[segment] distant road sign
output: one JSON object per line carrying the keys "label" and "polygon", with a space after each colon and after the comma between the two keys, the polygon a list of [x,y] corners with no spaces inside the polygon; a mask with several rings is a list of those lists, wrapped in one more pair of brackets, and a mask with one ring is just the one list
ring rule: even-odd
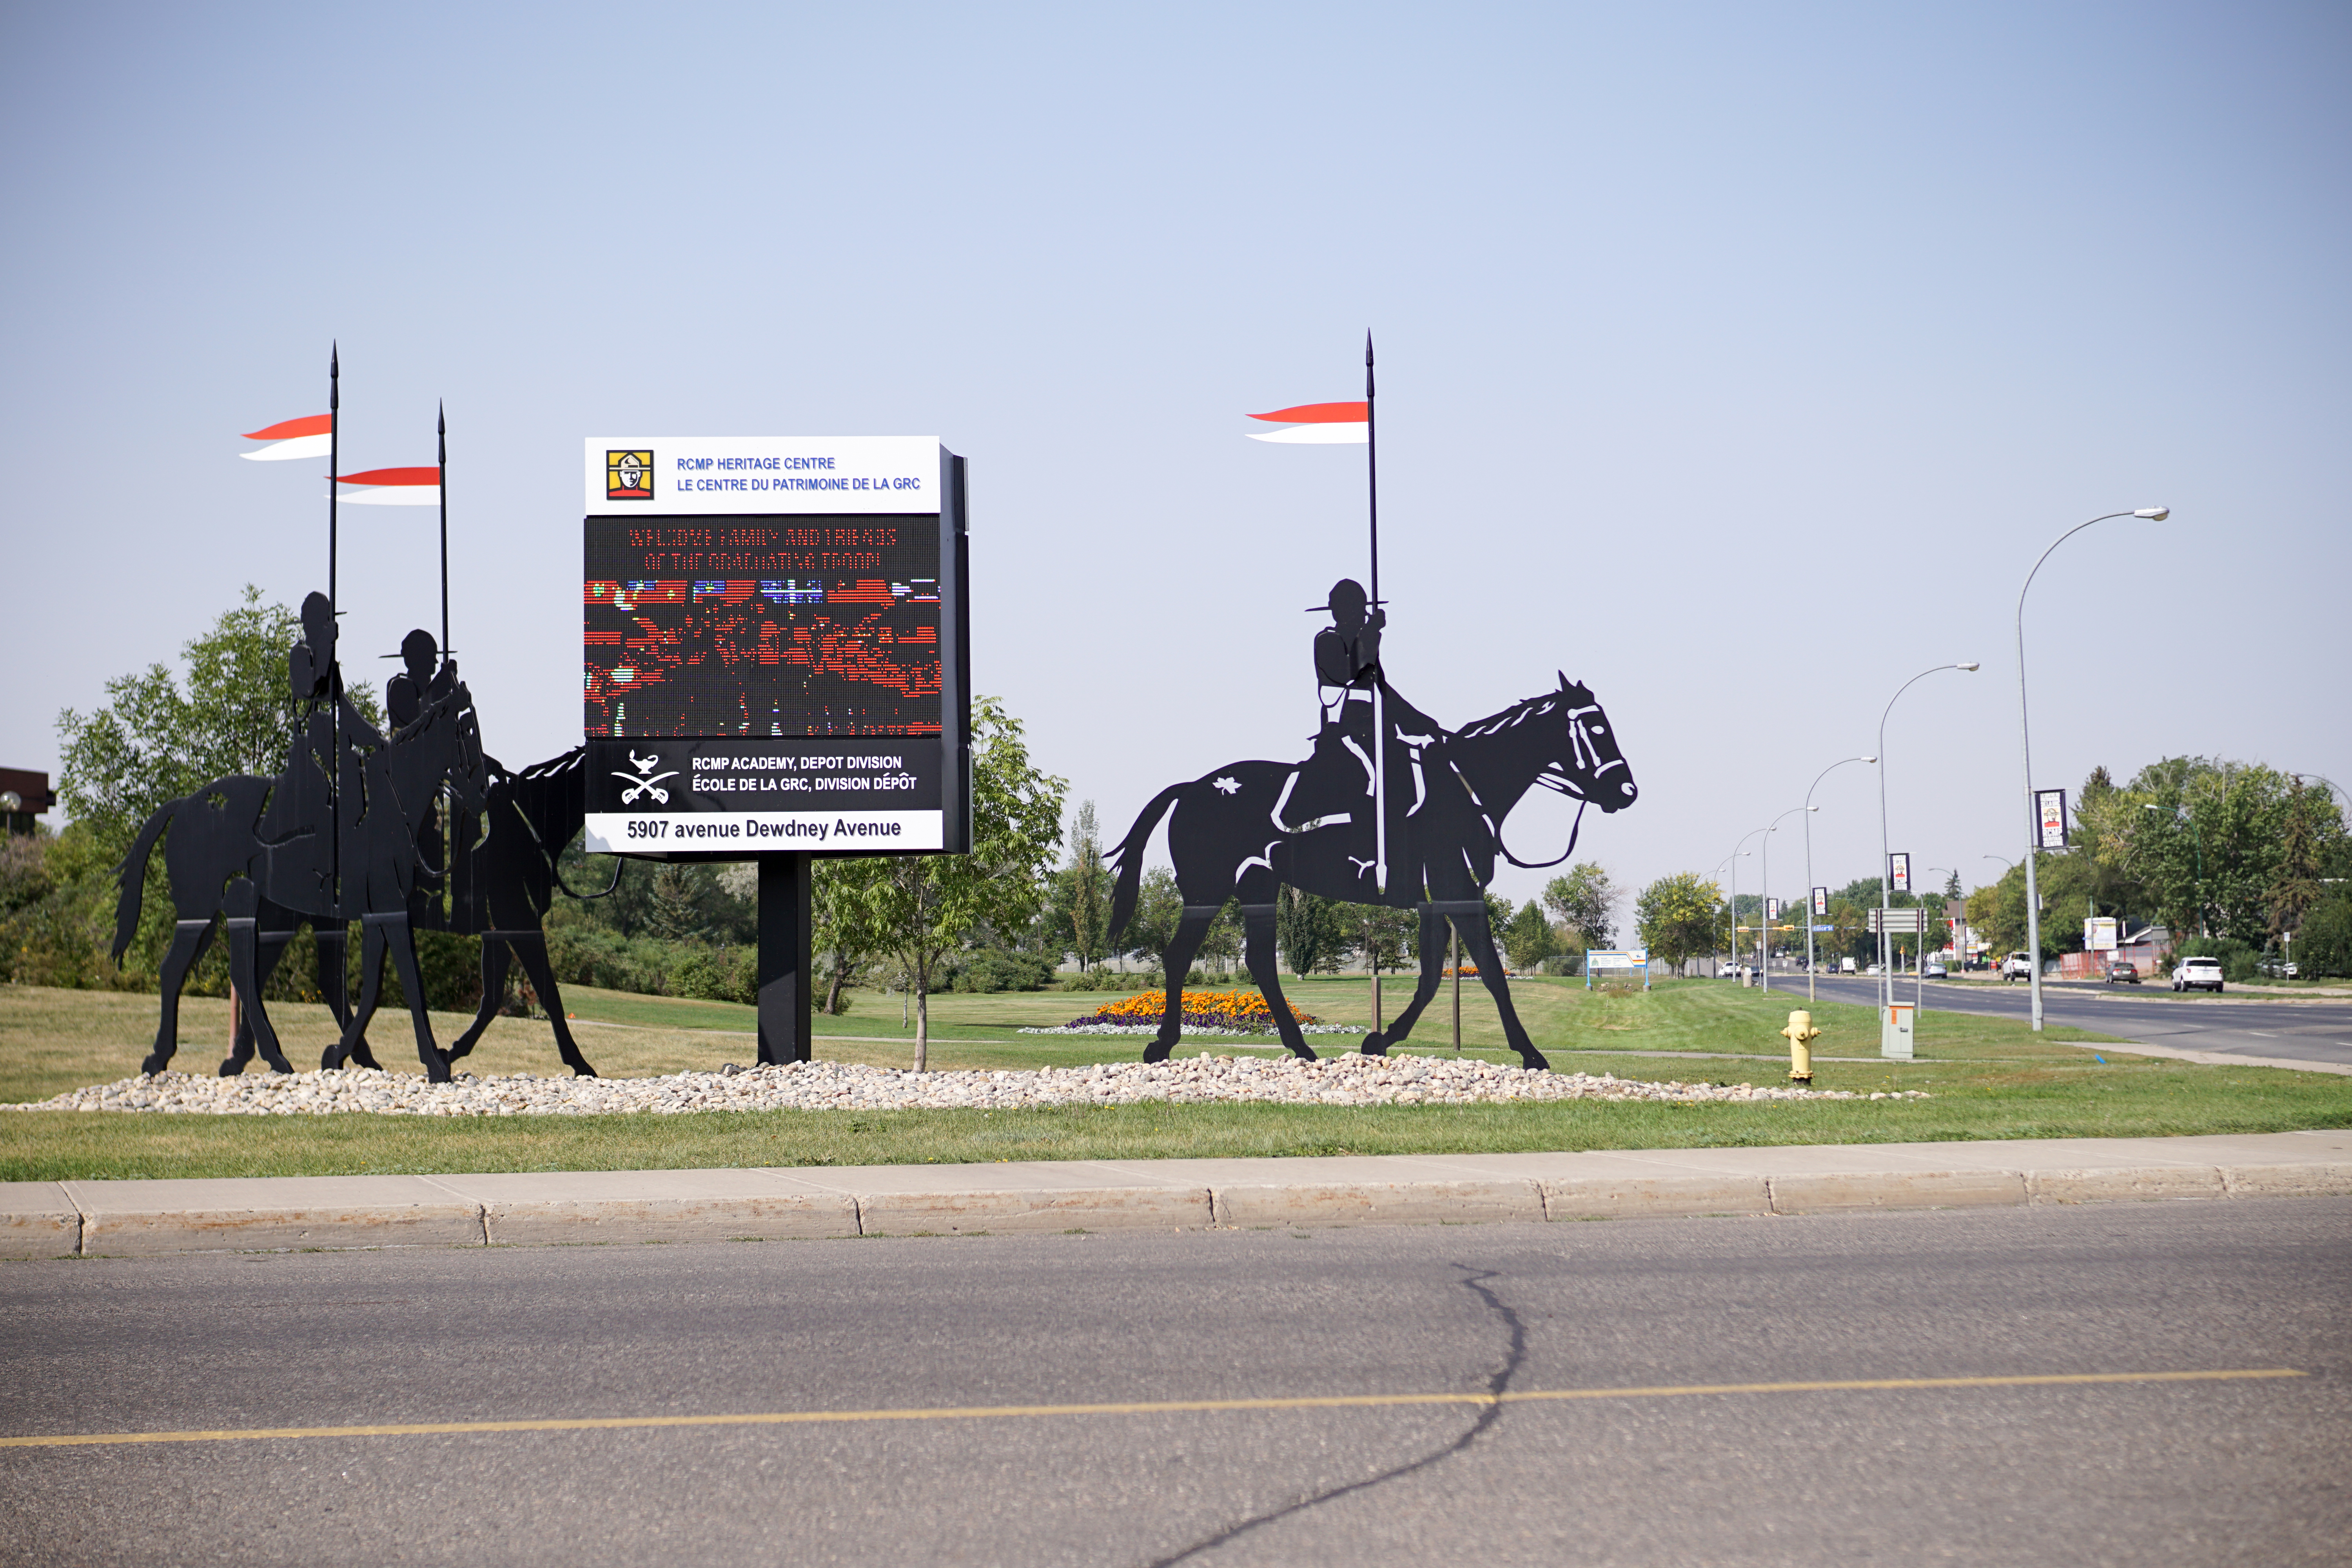
{"label": "distant road sign", "polygon": [[1917,908],[1882,910],[1874,908],[1869,910],[1869,927],[1874,933],[1900,934],[1918,934],[1923,931],[1925,918],[1928,912]]}

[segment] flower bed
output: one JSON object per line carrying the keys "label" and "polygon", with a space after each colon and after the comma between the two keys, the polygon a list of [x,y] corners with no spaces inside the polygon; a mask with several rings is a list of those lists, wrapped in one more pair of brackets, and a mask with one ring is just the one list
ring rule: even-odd
{"label": "flower bed", "polygon": [[[1278,1030],[1276,1016],[1263,995],[1255,991],[1226,991],[1185,990],[1181,993],[1181,1023],[1184,1031],[1247,1035],[1271,1035]],[[1156,1033],[1166,1014],[1165,992],[1150,990],[1110,1003],[1056,1029],[1025,1030],[1022,1033]],[[1349,1028],[1323,1025],[1314,1016],[1286,1004],[1292,1018],[1306,1033],[1356,1032]]]}

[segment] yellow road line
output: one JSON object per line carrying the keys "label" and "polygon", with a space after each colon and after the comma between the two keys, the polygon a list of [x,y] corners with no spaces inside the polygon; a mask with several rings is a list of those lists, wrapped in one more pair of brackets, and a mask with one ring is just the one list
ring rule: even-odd
{"label": "yellow road line", "polygon": [[0,1436],[0,1447],[53,1447],[105,1444],[189,1443],[334,1437],[362,1437],[676,1427],[806,1425],[837,1423],[1024,1418],[1448,1405],[1490,1406],[1495,1405],[1688,1396],[2051,1386],[2297,1378],[2307,1374],[2293,1368],[2252,1369],[1642,1386],[1481,1393],[1437,1393],[989,1406],[530,1419],[410,1424]]}

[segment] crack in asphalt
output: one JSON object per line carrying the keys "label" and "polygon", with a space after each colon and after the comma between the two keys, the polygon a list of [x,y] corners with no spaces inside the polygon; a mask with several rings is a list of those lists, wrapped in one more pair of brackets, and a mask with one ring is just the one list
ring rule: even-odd
{"label": "crack in asphalt", "polygon": [[1423,1456],[1369,1478],[1332,1488],[1239,1522],[1168,1555],[1152,1560],[1148,1568],[1168,1568],[1230,1542],[1248,1533],[1348,1496],[1372,1489],[1431,1468],[1463,1452],[1499,1422],[1505,1407],[1498,1396],[1505,1393],[1523,1363],[1527,1347],[1527,1329],[1517,1314],[1489,1288],[1486,1282],[1499,1277],[1496,1270],[1478,1271],[1458,1263],[1453,1266],[1464,1272],[1463,1284],[1480,1298],[1491,1314],[1506,1324],[1508,1347],[1502,1365],[1487,1378],[1486,1394],[1493,1399],[1458,1437]]}

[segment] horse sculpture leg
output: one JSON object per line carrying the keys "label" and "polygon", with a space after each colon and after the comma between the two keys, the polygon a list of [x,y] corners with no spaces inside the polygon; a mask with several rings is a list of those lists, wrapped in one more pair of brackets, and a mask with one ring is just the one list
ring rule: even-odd
{"label": "horse sculpture leg", "polygon": [[1242,904],[1245,932],[1245,959],[1250,971],[1272,1013],[1282,1042],[1296,1056],[1305,1060],[1317,1060],[1317,1054],[1307,1043],[1281,990],[1276,926],[1276,904]]}
{"label": "horse sculpture leg", "polygon": [[543,932],[533,931],[509,939],[542,1005],[546,1008],[562,1058],[579,1078],[598,1076],[579,1048],[567,1027],[560,990],[549,959]]}
{"label": "horse sculpture leg", "polygon": [[[348,975],[348,928],[340,921],[322,924],[312,921],[319,987],[340,1032],[348,1026],[353,1015]],[[362,1029],[348,1051],[348,1059],[365,1068],[378,1069],[381,1066],[373,1057]]]}
{"label": "horse sculpture leg", "polygon": [[1512,1005],[1500,958],[1493,942],[1486,916],[1483,909],[1462,919],[1459,925],[1465,948],[1470,952],[1477,965],[1479,976],[1496,1004],[1507,1042],[1518,1054],[1523,1067],[1531,1069],[1549,1069],[1549,1060],[1534,1047]]}
{"label": "horse sculpture leg", "polygon": [[1449,923],[1446,918],[1426,903],[1420,907],[1419,951],[1420,963],[1414,994],[1386,1030],[1367,1036],[1362,1047],[1363,1054],[1385,1056],[1390,1047],[1407,1038],[1420,1016],[1437,994],[1442,981]]}
{"label": "horse sculpture leg", "polygon": [[[289,943],[296,922],[290,912],[277,905],[264,901],[256,925],[257,949],[257,994],[268,984]],[[257,1053],[252,1020],[240,1010],[238,1023],[228,1057],[220,1064],[219,1076],[239,1076]]]}
{"label": "horse sculpture leg", "polygon": [[[362,992],[337,1043],[322,1053],[321,1070],[335,1069],[354,1058],[356,1044],[364,1040],[364,1029],[377,1009],[382,987],[384,939],[380,924],[362,921]],[[377,1065],[370,1059],[360,1064],[373,1068]]]}
{"label": "horse sculpture leg", "polygon": [[425,1067],[428,1082],[444,1083],[452,1080],[448,1059],[437,1047],[432,1034],[427,1013],[424,984],[415,953],[414,937],[405,910],[363,918],[387,926],[386,938],[407,998],[416,1039],[419,1060]]}
{"label": "horse sculpture leg", "polygon": [[[291,1073],[294,1069],[287,1059],[261,1001],[256,954],[256,920],[251,916],[231,915],[224,921],[227,937],[231,983],[242,1005],[243,1022],[250,1027],[257,1050],[274,1072]],[[232,1068],[241,1071],[242,1063],[232,1060],[223,1064],[224,1076],[232,1075]]]}
{"label": "horse sculpture leg", "polygon": [[1184,905],[1174,936],[1161,955],[1166,982],[1166,997],[1159,1033],[1142,1058],[1147,1063],[1166,1060],[1181,1037],[1184,979],[1200,945],[1223,905]]}
{"label": "horse sculpture leg", "polygon": [[497,934],[486,932],[481,939],[481,995],[475,1018],[446,1051],[446,1058],[453,1062],[468,1055],[494,1018],[503,999],[510,956],[509,942]]}
{"label": "horse sculpture leg", "polygon": [[176,1051],[178,1005],[187,973],[210,947],[215,930],[210,918],[199,921],[183,920],[176,923],[173,940],[161,967],[159,1028],[152,1053],[142,1061],[142,1073],[152,1074],[165,1071]]}

